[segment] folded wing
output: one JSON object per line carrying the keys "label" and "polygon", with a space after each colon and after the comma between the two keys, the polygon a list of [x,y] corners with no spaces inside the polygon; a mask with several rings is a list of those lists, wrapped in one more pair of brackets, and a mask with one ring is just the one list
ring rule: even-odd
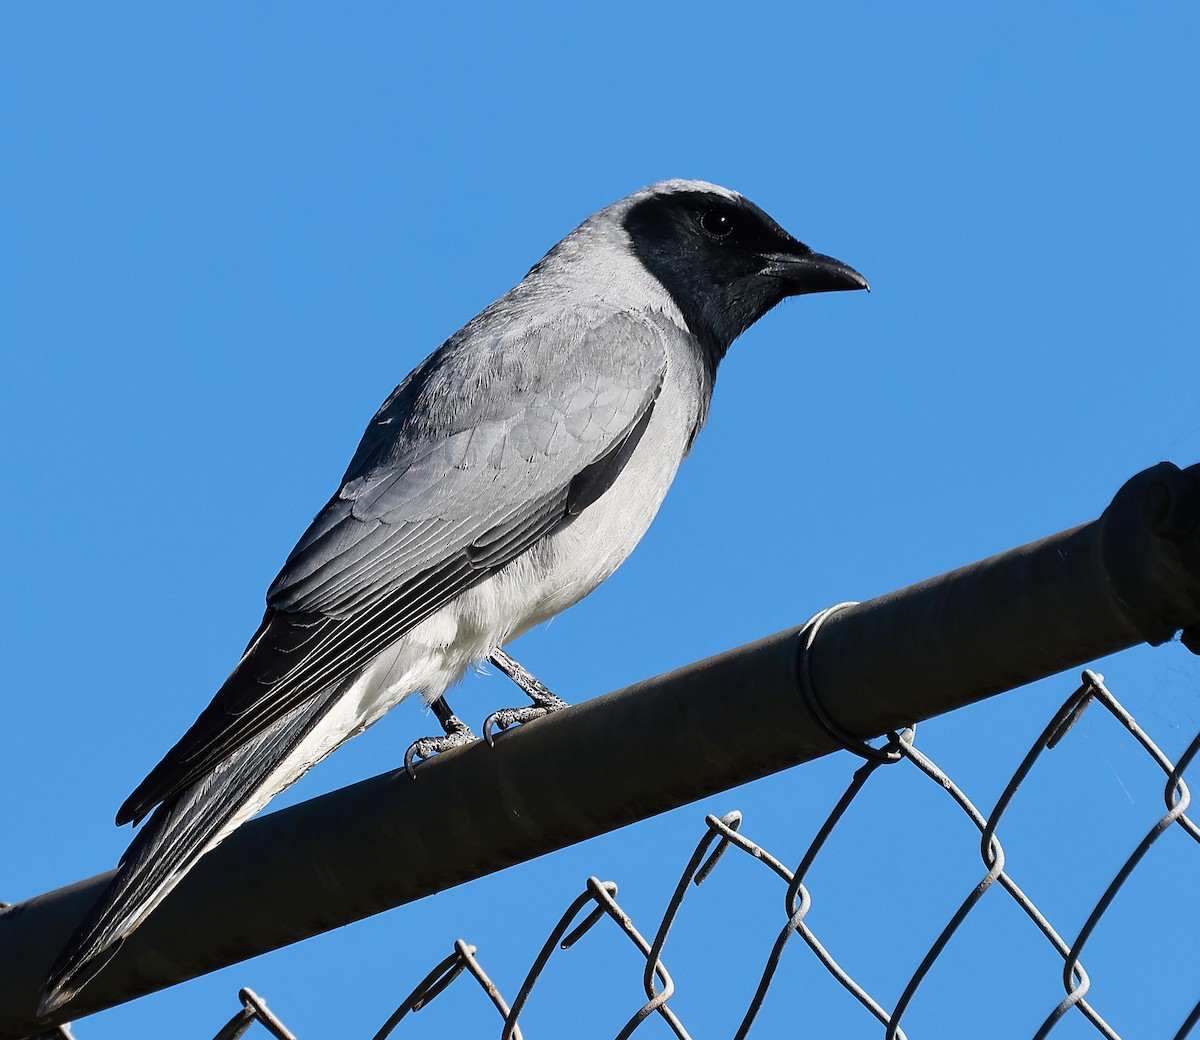
{"label": "folded wing", "polygon": [[208,708],[119,810],[118,823],[136,820],[216,767],[231,751],[330,686],[345,682],[412,627],[592,504],[612,482],[648,423],[665,371],[664,335],[680,333],[658,316],[615,315],[588,328],[569,315],[516,337],[479,328],[487,312],[425,361],[390,397],[372,422],[337,493],[310,525],[269,590],[267,614],[245,653]]}

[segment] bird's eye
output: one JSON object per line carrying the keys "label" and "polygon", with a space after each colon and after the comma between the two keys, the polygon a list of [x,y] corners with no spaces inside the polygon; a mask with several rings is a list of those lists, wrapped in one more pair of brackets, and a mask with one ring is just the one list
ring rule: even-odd
{"label": "bird's eye", "polygon": [[727,238],[734,231],[734,223],[728,213],[718,210],[707,210],[700,216],[700,226],[707,234],[718,240]]}

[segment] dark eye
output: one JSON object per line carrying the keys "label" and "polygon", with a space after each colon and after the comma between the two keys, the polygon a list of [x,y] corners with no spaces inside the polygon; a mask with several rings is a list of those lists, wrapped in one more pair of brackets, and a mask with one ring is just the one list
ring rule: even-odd
{"label": "dark eye", "polygon": [[700,226],[707,234],[718,240],[727,238],[734,231],[734,222],[728,213],[718,210],[707,210],[700,216]]}

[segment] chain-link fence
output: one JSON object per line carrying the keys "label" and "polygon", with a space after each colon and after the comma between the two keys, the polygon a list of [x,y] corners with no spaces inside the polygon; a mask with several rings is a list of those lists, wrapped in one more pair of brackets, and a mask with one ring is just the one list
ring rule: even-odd
{"label": "chain-link fence", "polygon": [[[615,1036],[622,1040],[656,1017],[679,1039],[713,1035],[711,1023],[685,1023],[671,1003],[677,986],[687,983],[671,975],[671,930],[686,912],[687,894],[735,855],[753,860],[763,885],[776,885],[784,903],[776,938],[761,950],[762,968],[756,988],[739,1002],[740,1021],[732,1035],[739,1039],[748,1035],[773,987],[799,968],[782,960],[787,946],[802,944],[864,1015],[874,1019],[882,1036],[903,1039],[905,1015],[940,959],[948,958],[955,934],[991,900],[1008,898],[1026,921],[1029,941],[1046,947],[1061,966],[1062,997],[1037,1014],[1042,1020],[1032,1035],[1040,1040],[1068,1020],[1084,1023],[1088,1033],[1113,1040],[1121,1035],[1104,1017],[1105,991],[1093,985],[1085,966],[1088,947],[1128,881],[1163,836],[1173,830],[1200,845],[1200,830],[1187,814],[1191,796],[1182,775],[1200,749],[1199,733],[1172,762],[1095,672],[1085,670],[1081,684],[1054,715],[1017,766],[990,812],[981,811],[959,785],[917,746],[913,729],[894,734],[881,748],[855,747],[864,760],[792,869],[778,855],[756,842],[737,811],[705,818],[705,828],[659,920],[636,923],[617,900],[617,885],[592,877],[555,923],[510,1003],[482,965],[476,949],[463,940],[407,996],[373,1036],[377,1040],[422,1028],[411,1018],[459,979],[472,978],[498,1013],[497,1030],[505,1040],[521,1037],[521,1016],[546,988],[545,969],[557,950],[567,950],[602,922],[617,929],[636,953],[632,970],[627,959],[611,966],[611,972],[641,971],[645,999]],[[834,950],[816,930],[809,912],[822,893],[808,881],[830,837],[847,819],[867,787],[897,769],[915,770],[963,814],[979,835],[980,872],[922,957],[902,971],[907,981],[889,1006],[841,964],[853,960],[854,950]],[[1087,708],[1105,712],[1140,759],[1161,774],[1164,805],[1109,878],[1101,878],[1083,924],[1064,934],[1017,881],[1007,861],[1000,831],[1019,790],[1044,761],[1046,753],[1068,739],[1073,727]],[[243,1008],[217,1035],[216,1040],[234,1040],[257,1023],[279,1040],[295,1038],[251,990],[241,991]],[[1189,1035],[1200,1018],[1200,981],[1197,977],[1192,1009],[1178,1025],[1175,1040]],[[1055,864],[1060,879],[1073,879],[1080,864],[1066,862]],[[578,1023],[562,1023],[557,1035],[592,1035]],[[460,1001],[470,999],[461,982],[453,988]],[[885,856],[877,863],[881,875],[890,869]],[[1130,948],[1128,957],[1141,958],[1145,952]],[[987,1015],[982,1002],[975,1012]]]}
{"label": "chain-link fence", "polygon": [[[834,1032],[1006,1037],[1013,1034],[1001,1012],[1055,998],[1046,1011],[1022,1017],[1018,1034],[1185,1035],[1197,1015],[1188,960],[1200,960],[1186,878],[1186,865],[1164,873],[1149,849],[1167,835],[1191,857],[1197,840],[1180,774],[1196,752],[1196,744],[1161,750],[1091,672],[1000,792],[998,784],[1033,733],[1013,743],[979,731],[945,746],[922,722],[1122,650],[1171,640],[1200,653],[1200,468],[1161,463],[1129,478],[1099,518],[868,601],[823,610],[807,623],[578,704],[487,746],[469,747],[423,766],[419,782],[394,770],[248,823],[207,856],[60,1017],[37,1018],[37,996],[50,964],[106,881],[102,874],[0,911],[0,1034],[13,1040],[402,905],[411,904],[593,837],[754,781],[794,782],[801,796],[754,818],[744,834],[736,816],[712,821],[674,897],[644,905],[637,892],[592,881],[560,925],[564,940],[583,934],[573,914],[620,923],[645,980],[643,1006],[621,1029],[582,1019],[588,1035],[626,1035],[643,1025],[686,1036],[685,1018],[728,1036],[764,1031],[779,1005],[814,984],[784,948],[810,948],[823,991],[800,1008],[806,1028],[821,1031],[823,1009],[846,1001],[857,1020],[840,1020]],[[1139,764],[1126,779],[1140,787],[1152,772],[1166,802],[1115,861],[1061,841],[1103,800],[1080,779],[1105,756],[1045,768],[1045,751],[1063,742],[1081,711],[1096,702]],[[539,930],[526,895],[519,918],[485,941],[495,1003],[511,1035],[538,1022],[558,982],[540,974],[553,942],[538,956],[523,943]],[[771,950],[739,945],[736,966],[730,960],[736,916],[696,912],[737,868],[723,867],[682,915],[679,900],[707,856],[746,862],[739,872],[778,878],[779,891],[760,880],[740,884],[739,899],[783,898]],[[963,955],[956,931],[994,932],[997,906],[1019,923],[1032,954],[1004,951],[1005,968],[1039,965],[1040,979],[1024,970],[1021,989],[997,997],[989,988],[1000,973],[982,957]],[[811,778],[838,769],[839,746],[866,758],[825,824]],[[1157,931],[1130,943],[1128,980],[1100,959],[1096,931],[1120,935],[1154,920]],[[1017,840],[1034,799],[1051,822],[1049,856],[1030,856]],[[961,876],[941,868],[980,870],[955,827],[976,832],[984,868],[966,896],[953,894]],[[721,1016],[696,1014],[692,1000],[711,945],[709,991],[721,991]],[[1133,1013],[1096,995],[1159,991],[1170,976],[1170,993]],[[401,939],[404,963],[432,955],[412,917]],[[1131,916],[1123,910],[1148,877],[1159,889],[1158,906]],[[831,861],[856,880],[829,919]],[[250,996],[227,1035],[271,1021]],[[907,729],[876,750],[857,739],[921,722],[922,748]],[[681,942],[693,915],[717,926],[717,941]],[[587,999],[613,996],[624,968],[598,974]],[[636,880],[647,881],[667,839],[657,836],[654,858],[636,848]],[[448,967],[486,978],[463,944]],[[848,862],[838,855],[865,822],[869,837]],[[866,912],[878,893],[899,883],[897,903]],[[741,965],[762,958],[757,984],[742,986]],[[1102,818],[1098,829],[1111,844],[1127,841],[1124,831]],[[1019,851],[1019,889],[1000,838]],[[900,808],[880,810],[879,792],[900,793]],[[919,831],[927,845],[908,856],[900,846]],[[1061,995],[1044,990],[1047,974],[1062,974]],[[954,999],[943,1003],[941,984],[955,976]],[[930,1027],[924,1016],[931,1005],[946,1008]],[[962,754],[988,765],[969,773]],[[1064,888],[1071,893],[1070,913],[1056,899]],[[594,930],[585,947],[608,948]],[[921,886],[943,901],[918,901]],[[1129,807],[1108,802],[1113,821]],[[401,1026],[404,1007],[382,1034]],[[428,986],[413,1001],[428,1005]]]}
{"label": "chain-link fence", "polygon": [[[1198,838],[1182,777],[1200,742],[1178,743],[1195,711],[1170,714],[1154,741],[1092,671],[1023,755],[1038,722],[1028,705],[1009,715],[1011,734],[979,727],[945,745],[924,721],[1123,650],[1173,639],[1200,653],[1200,468],[1161,463],[1130,478],[1098,519],[859,604],[838,604],[799,626],[578,704],[500,740],[427,763],[418,780],[395,770],[247,823],[199,864],[61,1017],[37,1018],[37,995],[52,960],[106,880],[103,874],[0,910],[0,1034],[15,1040],[338,927],[472,882],[472,930],[487,957],[462,942],[379,1028],[397,967],[437,956],[417,918],[440,911],[422,903],[395,938],[395,960],[372,959],[373,983],[340,1000],[331,970],[309,996],[336,1010],[338,1036],[402,1033],[408,1016],[466,973],[482,985],[507,1037],[530,1031],[587,1035],[740,1036],[801,1030],[842,1037],[1184,1036],[1200,1017],[1192,963],[1200,961],[1196,906],[1187,881]],[[591,872],[635,879],[618,902],[615,884],[591,878],[539,950],[532,947],[558,902],[518,895],[506,879],[481,898],[499,871],[751,781],[797,786],[763,813],[749,790],[751,827],[736,813],[712,818],[679,883],[647,903],[643,891],[667,855],[685,860],[687,840],[660,823],[629,861]],[[258,1027],[289,1035],[252,992],[244,991],[242,1008],[219,1035],[234,1038]],[[865,759],[841,794],[818,795],[814,775],[844,783],[839,746]],[[1079,750],[1096,717],[1121,740],[1119,756]],[[470,1029],[455,1024],[445,998],[425,1017],[452,1034],[487,1032],[473,1008]],[[593,971],[583,991],[562,981],[595,956],[627,958]],[[741,926],[766,908],[773,901],[768,929],[748,940]],[[496,910],[514,902],[521,911],[495,932]],[[1129,804],[1095,782],[1107,768]],[[587,954],[551,958],[587,934]],[[1027,819],[1045,825],[1034,849],[1025,842]],[[1085,818],[1108,847],[1080,842]],[[891,732],[883,747],[869,747],[856,736]],[[727,909],[732,876],[735,896],[755,913]],[[983,939],[983,951],[968,950],[962,932]],[[703,896],[683,896],[708,876]]]}

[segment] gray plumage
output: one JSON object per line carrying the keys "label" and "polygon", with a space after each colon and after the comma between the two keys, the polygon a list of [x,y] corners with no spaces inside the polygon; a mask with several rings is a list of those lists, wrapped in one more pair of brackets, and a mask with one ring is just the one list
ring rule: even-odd
{"label": "gray plumage", "polygon": [[414,691],[436,701],[474,661],[581,599],[613,572],[642,537],[707,415],[717,365],[734,338],[784,297],[809,292],[867,287],[861,276],[836,260],[813,253],[740,195],[704,182],[673,181],[654,185],[596,213],[551,250],[516,287],[473,319],[417,367],[390,396],[370,424],[335,494],[302,537],[268,591],[264,621],[214,700],[119,810],[118,824],[150,817],[125,854],[116,876],[58,961],[47,983],[41,1011],[48,1014],[77,993],[199,858],[320,759]]}

